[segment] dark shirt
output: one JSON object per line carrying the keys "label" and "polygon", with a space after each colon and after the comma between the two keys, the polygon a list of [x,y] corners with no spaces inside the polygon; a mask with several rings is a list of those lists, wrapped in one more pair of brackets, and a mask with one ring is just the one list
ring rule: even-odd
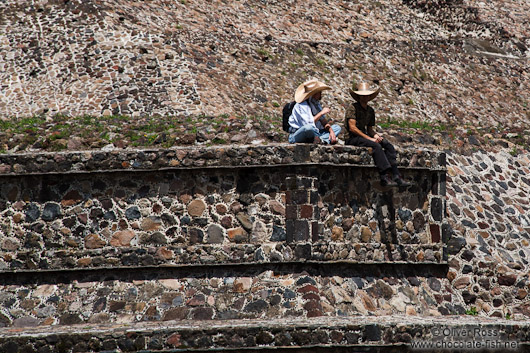
{"label": "dark shirt", "polygon": [[350,131],[349,126],[349,119],[355,119],[357,128],[367,135],[367,127],[371,126],[375,126],[375,112],[373,108],[369,106],[364,110],[360,103],[356,102],[351,104],[350,104],[346,110],[345,117],[345,121],[346,127],[349,133],[349,137],[359,136]]}

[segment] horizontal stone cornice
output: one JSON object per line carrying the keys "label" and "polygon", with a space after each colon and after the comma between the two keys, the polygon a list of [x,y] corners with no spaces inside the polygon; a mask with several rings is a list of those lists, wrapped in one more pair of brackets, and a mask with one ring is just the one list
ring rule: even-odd
{"label": "horizontal stone cornice", "polygon": [[[325,165],[367,167],[374,167],[370,149],[350,146],[324,146],[301,144],[276,144],[264,146],[245,146],[179,147],[164,149],[124,150],[112,150],[106,151],[98,150],[48,153],[0,154],[0,176],[91,173],[106,172],[119,172],[206,168],[231,168],[289,166],[300,165]],[[399,151],[398,162],[401,168],[417,169],[445,170],[445,153],[437,151],[415,150]]]}

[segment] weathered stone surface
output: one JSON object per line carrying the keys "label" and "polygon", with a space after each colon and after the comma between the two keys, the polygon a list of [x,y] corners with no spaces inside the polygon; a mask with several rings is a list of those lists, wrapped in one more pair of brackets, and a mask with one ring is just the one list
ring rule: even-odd
{"label": "weathered stone surface", "polygon": [[273,213],[283,216],[285,216],[285,208],[282,204],[275,200],[271,200],[270,202],[269,200],[269,205]]}
{"label": "weathered stone surface", "polygon": [[123,231],[119,231],[113,234],[111,239],[110,241],[110,245],[118,247],[126,246],[130,246],[131,245],[131,241],[135,238],[136,234],[133,231],[127,230]]}
{"label": "weathered stone surface", "polygon": [[55,219],[61,215],[61,210],[60,206],[56,203],[50,202],[51,203],[46,203],[42,212],[42,219],[46,221],[51,221]]}
{"label": "weathered stone surface", "polygon": [[105,240],[100,238],[100,236],[96,234],[91,234],[85,237],[85,247],[88,249],[95,249],[104,247],[107,244]]}
{"label": "weathered stone surface", "polygon": [[201,217],[204,212],[206,208],[206,204],[201,200],[192,200],[188,205],[187,209],[190,216],[195,217]]}
{"label": "weathered stone surface", "polygon": [[212,244],[223,243],[224,241],[224,229],[219,226],[214,224],[209,226],[207,232],[207,243]]}

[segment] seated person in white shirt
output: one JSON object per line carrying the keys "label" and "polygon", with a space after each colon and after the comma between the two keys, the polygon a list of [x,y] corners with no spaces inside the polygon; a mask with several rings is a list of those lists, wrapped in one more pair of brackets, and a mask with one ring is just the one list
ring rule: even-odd
{"label": "seated person in white shirt", "polygon": [[318,143],[333,144],[337,143],[337,136],[341,130],[340,126],[336,124],[332,125],[325,119],[325,114],[329,113],[330,109],[326,107],[322,108],[320,102],[322,95],[322,91],[332,89],[318,80],[310,80],[300,85],[295,92],[295,98],[296,104],[289,119],[289,143]]}

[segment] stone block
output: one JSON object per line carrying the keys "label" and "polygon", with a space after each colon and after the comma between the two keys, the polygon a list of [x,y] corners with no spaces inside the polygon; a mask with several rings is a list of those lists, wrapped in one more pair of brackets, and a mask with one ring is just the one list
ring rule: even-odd
{"label": "stone block", "polygon": [[312,222],[311,223],[311,238],[313,242],[315,242],[319,240],[319,235],[321,234],[320,229],[319,222],[315,221],[314,221]]}
{"label": "stone block", "polygon": [[295,220],[293,219],[286,219],[285,224],[286,222],[286,242],[289,243],[293,243],[295,240],[294,236],[295,232]]}
{"label": "stone block", "polygon": [[443,206],[444,204],[442,199],[438,197],[435,197],[431,198],[431,214],[433,219],[437,222],[441,222],[442,221],[443,211]]}
{"label": "stone block", "polygon": [[295,205],[287,205],[285,209],[285,215],[286,219],[290,219],[293,220],[298,218],[298,207]]}
{"label": "stone block", "polygon": [[441,241],[440,230],[440,226],[436,224],[429,224],[430,233],[431,235],[431,239],[432,243],[438,243]]}
{"label": "stone block", "polygon": [[306,190],[296,190],[291,192],[291,201],[290,203],[297,205],[301,205],[309,203],[309,192]]}
{"label": "stone block", "polygon": [[293,237],[295,242],[300,241],[307,241],[311,238],[309,236],[310,222],[306,220],[295,220],[294,223],[294,233]]}
{"label": "stone block", "polygon": [[312,219],[313,217],[313,206],[311,205],[301,205],[300,208],[300,218],[305,219]]}

